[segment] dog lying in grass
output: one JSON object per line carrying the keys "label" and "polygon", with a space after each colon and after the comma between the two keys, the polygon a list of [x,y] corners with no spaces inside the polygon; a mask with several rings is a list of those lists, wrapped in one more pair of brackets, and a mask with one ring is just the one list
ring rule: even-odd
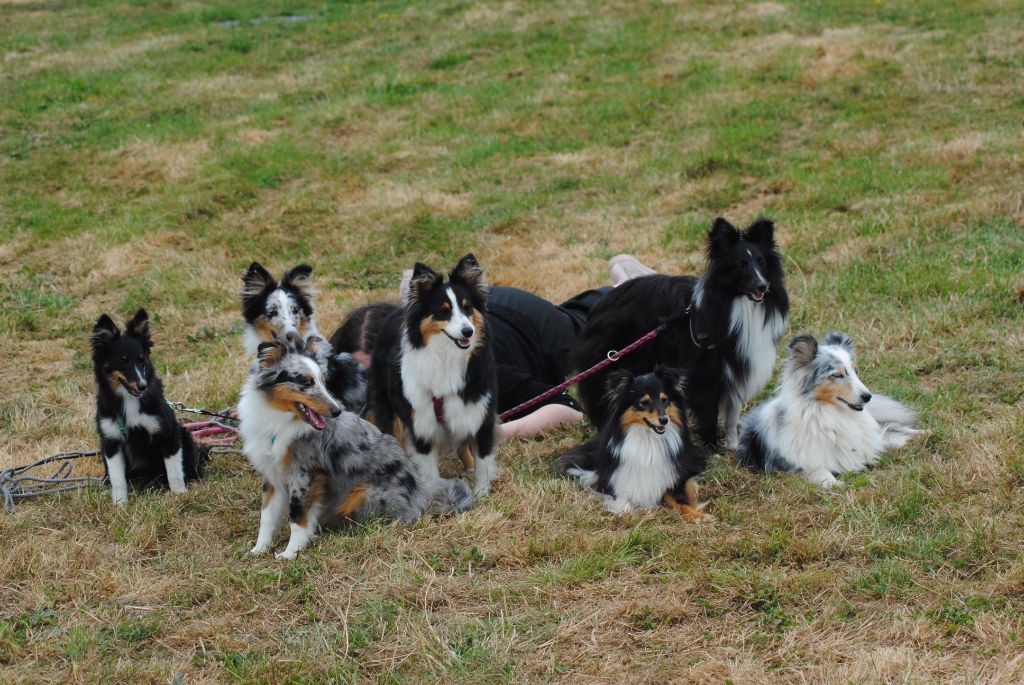
{"label": "dog lying in grass", "polygon": [[359,521],[381,516],[413,523],[428,509],[460,511],[469,507],[473,499],[467,485],[460,480],[437,479],[426,482],[394,438],[383,434],[376,427],[347,410],[327,391],[315,347],[322,342],[315,337],[292,348],[278,341],[260,344],[257,364],[246,381],[238,407],[245,456],[264,479],[259,533],[252,554],[267,552],[286,509],[290,520],[290,540],[278,558],[293,559],[316,536],[319,526],[338,526],[347,521]]}
{"label": "dog lying in grass", "polygon": [[707,450],[692,443],[687,425],[682,376],[675,370],[660,365],[654,372],[635,377],[628,370],[617,370],[608,376],[606,399],[610,417],[599,435],[559,457],[558,466],[564,473],[577,477],[584,486],[603,496],[604,507],[611,513],[621,513],[664,504],[681,512],[688,520],[699,522],[711,518],[702,512],[706,503],[698,503],[696,478],[706,469]]}
{"label": "dog lying in grass", "polygon": [[916,416],[913,410],[887,397],[871,393],[857,375],[854,341],[844,333],[829,333],[820,344],[811,335],[801,335],[791,340],[777,393],[747,414],[742,421],[738,457],[740,462],[754,469],[767,472],[799,473],[811,483],[827,488],[838,484],[834,474],[863,470],[876,463],[883,450],[902,446],[921,431],[914,427]]}
{"label": "dog lying in grass", "polygon": [[164,396],[161,382],[154,369],[150,355],[153,346],[147,312],[140,308],[127,323],[123,333],[108,315],[103,314],[94,325],[90,338],[97,388],[96,423],[107,476],[111,484],[113,502],[118,505],[126,504],[129,483],[138,488],[153,486],[169,487],[175,493],[186,492],[186,483],[203,477],[209,448],[196,445],[188,431],[179,424]]}

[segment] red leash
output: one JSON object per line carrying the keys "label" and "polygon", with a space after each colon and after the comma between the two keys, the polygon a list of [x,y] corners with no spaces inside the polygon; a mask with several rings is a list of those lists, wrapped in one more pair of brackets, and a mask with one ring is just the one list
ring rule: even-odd
{"label": "red leash", "polygon": [[653,329],[637,340],[618,351],[609,351],[605,358],[593,366],[569,378],[560,384],[531,399],[516,406],[500,414],[498,418],[501,422],[505,422],[509,417],[514,416],[562,392],[573,385],[596,373],[654,339],[667,327],[668,323],[666,322]]}

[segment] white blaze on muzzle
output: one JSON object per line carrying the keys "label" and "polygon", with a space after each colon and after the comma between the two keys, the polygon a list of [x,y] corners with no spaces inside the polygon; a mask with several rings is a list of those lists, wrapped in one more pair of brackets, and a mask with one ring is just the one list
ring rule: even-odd
{"label": "white blaze on muzzle", "polygon": [[476,331],[473,322],[459,305],[457,298],[452,288],[449,285],[446,289],[446,294],[452,306],[451,318],[443,330],[452,341],[462,349],[467,349],[472,343]]}
{"label": "white blaze on muzzle", "polygon": [[[267,317],[271,324],[275,333],[280,340],[290,342],[300,336],[299,327],[301,320],[301,310],[295,300],[286,291],[277,289],[268,297],[266,307],[268,312]],[[272,310],[276,310],[272,317],[269,313]]]}

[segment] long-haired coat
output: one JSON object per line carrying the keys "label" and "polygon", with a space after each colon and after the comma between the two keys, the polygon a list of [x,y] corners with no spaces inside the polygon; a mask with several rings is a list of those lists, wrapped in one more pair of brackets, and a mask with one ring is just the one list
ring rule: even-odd
{"label": "long-haired coat", "polygon": [[123,333],[108,315],[103,314],[93,327],[90,339],[97,389],[96,427],[99,435],[106,473],[111,484],[113,503],[123,505],[127,500],[129,483],[138,488],[156,485],[168,487],[175,493],[186,492],[186,482],[203,477],[208,450],[196,446],[189,432],[180,425],[164,396],[161,382],[155,371],[150,355],[153,346],[148,316],[144,309],[139,309],[132,319],[128,320]]}
{"label": "long-haired coat", "polygon": [[759,471],[797,473],[820,487],[830,487],[838,482],[834,474],[863,470],[876,463],[884,449],[902,446],[920,431],[914,428],[916,416],[913,410],[888,397],[871,393],[858,376],[854,341],[844,333],[828,333],[820,345],[811,335],[799,335],[791,341],[776,394],[749,412],[743,419],[737,456],[742,463]]}
{"label": "long-haired coat", "polygon": [[701,512],[705,505],[698,502],[696,478],[706,469],[707,451],[691,442],[686,420],[686,409],[682,377],[676,370],[659,366],[654,372],[635,377],[627,370],[617,370],[608,376],[607,389],[608,419],[599,435],[559,457],[558,465],[561,470],[578,478],[583,485],[602,495],[605,508],[614,514],[664,504],[678,510],[689,520],[700,521],[709,517]]}
{"label": "long-haired coat", "polygon": [[395,439],[342,407],[326,389],[315,348],[324,341],[311,337],[304,345],[300,340],[292,350],[279,341],[260,344],[257,364],[244,385],[238,407],[245,456],[264,479],[259,533],[252,554],[266,553],[286,510],[290,520],[290,537],[286,549],[276,556],[292,560],[315,536],[319,527],[382,516],[405,522],[416,521],[426,509],[461,510],[471,505],[472,497],[466,484],[457,480],[424,481]]}
{"label": "long-haired coat", "polygon": [[[719,417],[724,419],[724,445],[730,449],[736,446],[740,408],[766,386],[772,375],[779,341],[786,326],[789,305],[780,257],[776,249],[773,222],[759,219],[742,232],[720,217],[707,234],[707,268],[700,277],[656,275],[635,278],[620,285],[595,305],[580,339],[573,366],[583,370],[603,359],[609,350],[618,350],[665,321],[668,327],[656,339],[623,358],[616,366],[636,373],[646,371],[661,363],[681,369],[688,379],[688,398],[700,439],[709,446],[717,442]],[[599,428],[605,423],[608,407],[602,392],[607,370],[581,381],[579,395],[587,415]]]}
{"label": "long-haired coat", "polygon": [[426,478],[438,478],[440,455],[470,449],[474,466],[474,494],[484,496],[499,473],[495,458],[497,385],[496,371],[486,318],[488,287],[482,268],[472,254],[465,255],[450,272],[448,281],[424,264],[416,263],[404,308],[389,315],[378,334],[374,354],[369,370],[369,415],[381,430],[398,435]]}
{"label": "long-haired coat", "polygon": [[[245,324],[243,340],[246,351],[255,359],[260,344],[275,341],[290,345],[321,337],[317,327],[314,308],[315,289],[312,280],[312,267],[307,264],[299,264],[286,271],[279,282],[258,262],[253,262],[242,278],[241,304]],[[349,353],[336,354],[328,343],[317,344],[317,360],[323,371],[328,390],[350,410],[360,412],[365,404],[366,385],[364,373],[360,364]]]}

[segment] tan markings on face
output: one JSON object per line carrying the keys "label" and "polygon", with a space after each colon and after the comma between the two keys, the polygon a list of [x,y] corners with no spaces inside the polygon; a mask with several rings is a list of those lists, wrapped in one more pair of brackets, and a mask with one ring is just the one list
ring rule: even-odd
{"label": "tan markings on face", "polygon": [[434,335],[441,334],[448,323],[447,321],[438,321],[432,317],[421,321],[420,326],[421,335],[425,344],[429,342]]}
{"label": "tan markings on face", "polygon": [[309,330],[309,323],[308,319],[305,314],[302,314],[297,328],[301,339],[305,339],[307,337]]}
{"label": "tan markings on face", "polygon": [[[825,403],[836,403],[837,397],[842,397],[845,399],[851,395],[852,391],[852,386],[849,382],[849,377],[847,376],[842,379],[826,378],[817,388],[815,392],[815,398],[818,402]],[[845,374],[845,370],[842,365],[838,365],[832,369],[830,373],[841,373]]]}
{"label": "tan markings on face", "polygon": [[470,305],[468,299],[463,298],[461,301],[460,306],[461,306],[463,310],[468,309]]}
{"label": "tan markings on face", "polygon": [[306,394],[290,386],[285,385],[273,386],[268,393],[268,403],[277,410],[285,413],[290,412],[301,421],[306,420],[296,405],[296,403],[304,405],[324,418],[330,414],[330,406],[323,396]]}
{"label": "tan markings on face", "polygon": [[307,525],[309,512],[314,506],[322,503],[326,490],[327,478],[323,471],[315,474],[310,484],[310,488],[307,494],[303,515],[297,523],[304,528]]}
{"label": "tan markings on face", "polygon": [[256,332],[259,339],[263,342],[270,342],[274,340],[273,327],[269,320],[264,315],[260,315],[253,321],[253,327]]}
{"label": "tan markings on face", "polygon": [[275,490],[272,484],[264,480],[263,490],[263,494],[261,508],[266,508],[270,502],[274,495]]}
{"label": "tan markings on face", "polygon": [[667,414],[671,422],[676,425],[682,427],[685,419],[679,409],[675,404],[670,404],[667,408]]}
{"label": "tan markings on face", "polygon": [[126,381],[125,377],[118,371],[112,371],[108,376],[108,383],[111,389],[116,391],[121,385],[121,381]]}
{"label": "tan markings on face", "polygon": [[340,518],[349,518],[365,501],[368,488],[368,484],[364,483],[356,486],[348,492],[339,504],[337,508],[337,513]]}
{"label": "tan markings on face", "polygon": [[660,425],[658,417],[655,412],[647,411],[641,411],[630,407],[622,416],[621,425],[624,430],[629,428],[634,425],[645,425],[645,419],[652,425],[656,426]]}
{"label": "tan markings on face", "polygon": [[446,311],[450,311],[451,309],[451,304],[448,302],[443,302],[441,306],[442,310]]}

